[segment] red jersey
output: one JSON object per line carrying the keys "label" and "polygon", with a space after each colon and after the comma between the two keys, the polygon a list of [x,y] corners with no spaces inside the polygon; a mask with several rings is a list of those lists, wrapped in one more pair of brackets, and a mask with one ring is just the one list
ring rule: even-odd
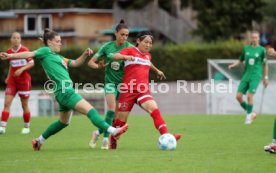
{"label": "red jersey", "polygon": [[[133,56],[136,59],[133,61],[125,61],[124,74],[122,81],[123,85],[127,85],[127,89],[130,90],[137,90],[141,90],[143,91],[148,89],[149,85],[149,72],[151,64],[151,54],[147,52],[148,53],[144,53],[140,52],[138,48],[134,47],[130,47],[122,50],[118,53],[125,55]],[[122,90],[126,89],[126,87],[123,87]]]}
{"label": "red jersey", "polygon": [[[33,62],[33,58],[21,59],[14,58],[12,59],[13,58],[9,59],[10,67],[10,72],[9,77],[14,77],[14,72],[18,69],[28,64],[29,63]],[[6,52],[9,54],[11,54],[16,53],[29,51],[29,49],[21,45],[20,45],[18,49],[16,50],[11,49],[13,48],[9,48]],[[26,70],[19,76],[14,78],[27,79],[25,78],[29,79],[31,78],[28,70]]]}

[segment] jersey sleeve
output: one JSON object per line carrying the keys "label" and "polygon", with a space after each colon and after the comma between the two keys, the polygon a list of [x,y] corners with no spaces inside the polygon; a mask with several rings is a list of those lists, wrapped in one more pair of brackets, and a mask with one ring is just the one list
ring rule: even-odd
{"label": "jersey sleeve", "polygon": [[239,59],[242,63],[245,59],[245,48],[244,48],[240,57]]}
{"label": "jersey sleeve", "polygon": [[50,48],[46,47],[41,47],[43,48],[40,48],[34,51],[35,57],[38,59],[42,59],[46,57],[51,51]]}
{"label": "jersey sleeve", "polygon": [[96,60],[97,62],[102,60],[104,58],[105,54],[106,46],[108,43],[107,43],[103,45],[96,54]]}
{"label": "jersey sleeve", "polygon": [[64,64],[65,63],[67,66],[68,68],[69,66],[72,62],[74,60],[63,57]]}

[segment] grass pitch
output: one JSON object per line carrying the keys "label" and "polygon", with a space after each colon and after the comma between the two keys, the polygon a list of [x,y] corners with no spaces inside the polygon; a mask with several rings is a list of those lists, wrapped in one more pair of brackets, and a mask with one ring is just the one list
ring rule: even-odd
{"label": "grass pitch", "polygon": [[149,116],[129,116],[129,129],[127,133],[122,136],[119,142],[119,148],[115,151],[111,150],[107,151],[100,150],[101,138],[96,149],[90,149],[88,145],[91,133],[96,127],[92,126],[87,118],[83,116],[74,116],[70,125],[62,131],[54,136],[50,137],[42,147],[41,151],[37,152],[33,151],[31,144],[31,139],[40,135],[43,130],[58,117],[40,117],[32,119],[31,134],[27,135],[21,135],[20,133],[23,123],[21,118],[11,118],[8,124],[7,133],[0,136],[0,172],[11,173],[19,173],[23,172],[34,173],[69,173],[73,172],[84,173],[162,173],[229,173],[268,173],[276,172],[276,155],[263,152],[263,146],[271,141],[274,116],[259,116],[253,124],[248,126],[243,124],[244,120],[244,116],[217,116],[193,115],[189,116],[164,116],[171,133],[182,133],[183,137],[178,143],[176,151],[162,151],[158,149],[157,142],[159,135],[155,129],[152,120]]}

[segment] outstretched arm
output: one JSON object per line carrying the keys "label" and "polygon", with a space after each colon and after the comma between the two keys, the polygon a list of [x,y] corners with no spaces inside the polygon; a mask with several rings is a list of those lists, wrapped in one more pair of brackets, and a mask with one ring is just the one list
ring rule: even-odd
{"label": "outstretched arm", "polygon": [[241,63],[242,65],[242,61],[239,60],[228,66],[229,69],[231,69],[235,67],[240,65]]}
{"label": "outstretched arm", "polygon": [[29,62],[28,63],[28,64],[16,70],[14,74],[16,76],[20,76],[22,73],[23,72],[26,70],[27,70],[33,67],[34,65],[34,61],[33,60]]}
{"label": "outstretched arm", "polygon": [[9,54],[5,52],[1,52],[0,55],[0,56],[2,60],[6,60],[10,58],[14,58],[23,59],[31,58],[35,57],[35,53],[33,52],[22,52],[13,54]]}
{"label": "outstretched arm", "polygon": [[276,52],[273,48],[270,48],[267,50],[267,54],[272,57],[276,57]]}
{"label": "outstretched arm", "polygon": [[97,59],[95,56],[93,57],[89,60],[88,65],[90,68],[97,69],[101,69],[105,67],[107,65],[103,64],[105,63],[101,61],[98,63],[96,63]]}
{"label": "outstretched arm", "polygon": [[70,65],[70,67],[78,67],[80,66],[85,62],[86,58],[92,54],[93,54],[93,51],[89,48],[87,48],[82,54],[82,55],[75,60],[72,61]]}
{"label": "outstretched arm", "polygon": [[125,55],[118,53],[115,54],[111,57],[115,60],[128,60],[133,61],[134,59],[134,57],[133,56]]}
{"label": "outstretched arm", "polygon": [[151,68],[150,66],[151,70],[153,70],[156,74],[158,79],[159,78],[161,80],[166,79],[166,77],[163,72],[156,67],[152,64],[151,63]]}

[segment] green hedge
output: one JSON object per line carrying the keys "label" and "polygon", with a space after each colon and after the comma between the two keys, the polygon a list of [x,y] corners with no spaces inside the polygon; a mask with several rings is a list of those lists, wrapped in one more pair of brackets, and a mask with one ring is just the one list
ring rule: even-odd
{"label": "green hedge", "polygon": [[[156,44],[151,51],[154,65],[163,71],[167,77],[167,81],[174,81],[179,79],[184,80],[202,80],[207,78],[207,59],[217,59],[238,58],[242,51],[243,43],[241,42],[230,40],[232,41],[213,43],[193,43],[177,45],[166,45]],[[86,83],[88,82],[92,83],[103,82],[104,76],[104,70],[94,70],[89,68],[86,62],[82,67],[70,69],[70,74],[74,82],[82,83]],[[36,86],[41,86],[47,79],[45,74],[39,62],[35,60],[36,65],[31,70],[33,85]],[[75,47],[76,48],[69,48],[61,52],[62,55],[69,58],[77,58],[81,54],[84,49]],[[8,69],[8,63],[1,61],[0,65],[1,73],[1,85],[4,86],[4,80],[6,76]],[[155,79],[154,74],[151,74],[151,78]]]}

